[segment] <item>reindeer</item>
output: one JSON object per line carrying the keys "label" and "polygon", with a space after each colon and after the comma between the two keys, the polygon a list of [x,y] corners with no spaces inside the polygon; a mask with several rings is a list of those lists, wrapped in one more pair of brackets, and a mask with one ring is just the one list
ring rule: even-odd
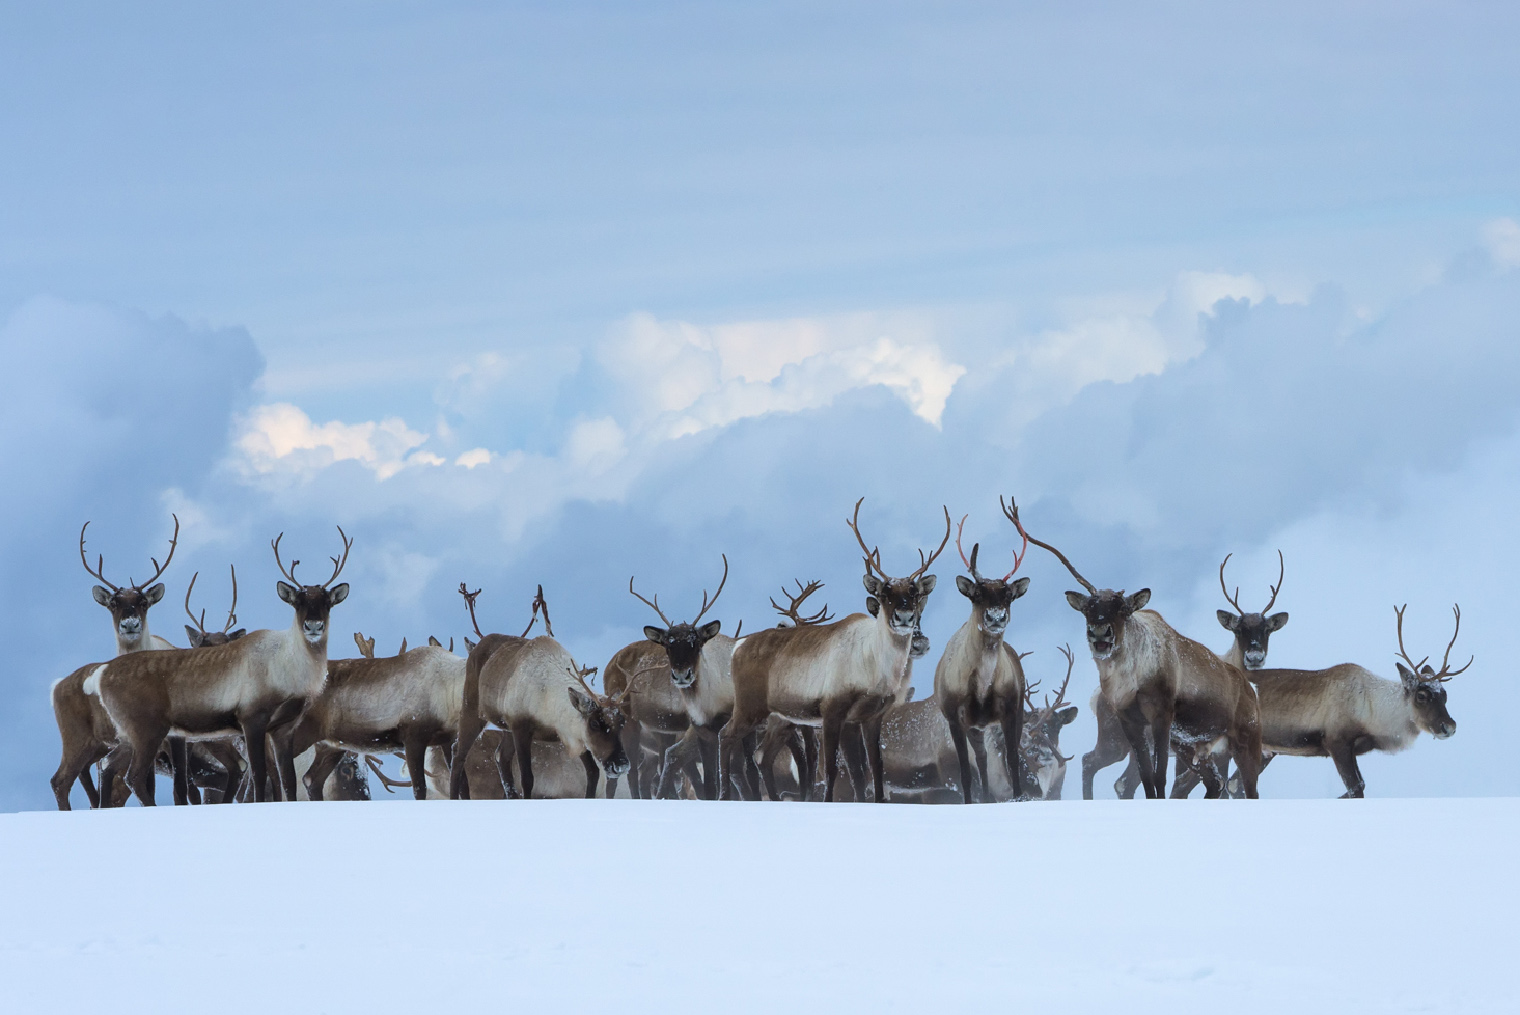
{"label": "reindeer", "polygon": [[1322,670],[1262,669],[1250,674],[1259,694],[1264,748],[1272,754],[1331,758],[1347,790],[1343,798],[1362,798],[1365,786],[1356,758],[1373,750],[1394,754],[1411,746],[1422,730],[1441,740],[1454,735],[1457,725],[1448,712],[1445,682],[1468,669],[1473,660],[1456,670],[1450,669],[1449,657],[1460,631],[1460,608],[1454,605],[1455,627],[1438,672],[1428,664],[1428,657],[1416,664],[1405,649],[1401,630],[1406,606],[1395,607],[1400,661],[1396,662],[1400,681],[1386,680],[1355,664],[1342,664]]}
{"label": "reindeer", "polygon": [[[796,772],[797,794],[800,800],[810,800],[817,772],[818,742],[813,728],[795,724],[773,714],[768,720],[760,745],[761,760],[759,766],[768,798],[772,800],[782,800],[775,778],[776,762],[783,750],[789,751]],[[789,601],[784,608],[772,596],[769,603],[781,617],[777,627],[800,627],[827,624],[835,618],[826,604],[810,615],[801,614],[802,604],[825,584],[817,579],[805,583],[795,579],[797,594],[792,593],[783,584],[780,594]],[[862,759],[865,750],[862,738],[859,746]],[[859,780],[862,793],[865,781],[862,775]]]}
{"label": "reindeer", "polygon": [[[1060,800],[1067,764],[1072,758],[1060,754],[1059,737],[1062,728],[1075,720],[1078,708],[1067,703],[1065,697],[1074,666],[1074,657],[1069,645],[1057,648],[1067,660],[1066,673],[1053,701],[1047,693],[1043,706],[1037,709],[1033,705],[1033,684],[1026,696],[1025,720],[1020,745],[1024,765],[1023,780],[1023,793],[1033,799]],[[993,727],[993,734],[1002,732],[998,727]]]}
{"label": "reindeer", "polygon": [[[458,729],[467,661],[432,643],[391,657],[327,660],[327,680],[286,734],[283,750],[293,757],[320,743],[329,749],[319,751],[305,778],[307,791],[312,800],[323,800],[323,785],[346,751],[361,753],[402,750],[410,773],[423,773],[427,748],[441,747],[447,762],[452,763],[452,747]],[[425,780],[415,777],[411,781],[415,799],[426,799]]]}
{"label": "reindeer", "polygon": [[[1066,594],[1070,606],[1084,615],[1088,644],[1098,668],[1101,691],[1115,709],[1131,749],[1138,761],[1147,798],[1162,798],[1171,742],[1174,735],[1194,757],[1229,749],[1239,767],[1247,797],[1255,798],[1261,751],[1261,729],[1256,696],[1242,671],[1171,628],[1157,612],[1143,609],[1151,596],[1148,588],[1131,595],[1093,586],[1057,548],[1027,535],[1014,505],[1009,514],[1023,536],[1054,555],[1088,592]],[[1203,776],[1209,797],[1218,797],[1224,788],[1217,768],[1204,762]]]}
{"label": "reindeer", "polygon": [[[693,772],[698,757],[702,763],[701,799],[718,797],[717,768],[718,735],[732,713],[734,699],[731,664],[737,638],[720,635],[721,621],[700,622],[716,603],[726,585],[729,569],[725,553],[722,557],[724,568],[716,593],[709,599],[705,588],[699,611],[690,623],[673,623],[658,605],[658,595],[649,600],[635,591],[631,576],[628,592],[655,611],[665,626],[644,626],[645,641],[632,644],[619,651],[609,663],[603,683],[608,694],[627,694],[629,722],[624,728],[624,743],[633,766],[629,794],[636,792],[642,729],[648,727],[663,735],[679,734],[681,739],[664,746],[658,796],[671,795],[677,771]],[[752,757],[741,784],[747,796],[759,798]],[[638,680],[641,673],[663,671],[669,674],[669,680]],[[670,709],[672,689],[679,712]],[[616,785],[609,779],[608,796],[612,796]]]}
{"label": "reindeer", "polygon": [[[935,670],[934,695],[946,719],[959,762],[960,780],[966,804],[973,801],[967,738],[970,733],[983,788],[989,784],[983,731],[994,723],[1002,727],[1006,749],[1002,752],[1009,783],[1021,797],[1024,783],[1020,745],[1023,728],[1026,681],[1018,655],[1004,640],[1013,601],[1027,593],[1029,577],[1012,580],[1027,553],[1028,539],[1014,555],[1014,567],[1001,578],[986,578],[977,571],[978,542],[967,559],[961,544],[961,534],[966,520],[964,516],[956,533],[957,549],[971,577],[957,576],[957,588],[971,603],[971,616],[951,638]],[[1003,504],[1004,515],[1012,518],[1007,504]]]}
{"label": "reindeer", "polygon": [[[586,777],[586,798],[594,797],[600,769],[610,777],[625,775],[631,765],[621,740],[627,691],[615,698],[595,692],[584,679],[597,670],[580,668],[554,637],[541,585],[534,603],[534,617],[542,610],[548,635],[529,639],[532,620],[522,636],[484,634],[468,657],[455,757],[466,758],[487,722],[504,731],[497,753],[498,769],[509,796],[517,792],[508,752],[515,751],[523,798],[531,799],[534,785],[533,741],[559,741],[570,754],[581,758]],[[450,773],[450,797],[460,799],[466,791],[466,765],[456,765]],[[473,595],[460,585],[474,621]]]}
{"label": "reindeer", "polygon": [[[1227,554],[1219,568],[1220,588],[1226,600],[1235,608],[1234,612],[1219,609],[1216,614],[1221,625],[1233,635],[1230,648],[1220,657],[1226,662],[1247,671],[1259,670],[1265,663],[1270,636],[1285,625],[1290,617],[1286,612],[1269,614],[1281,588],[1285,571],[1283,556],[1279,549],[1280,574],[1277,584],[1269,586],[1272,598],[1260,612],[1248,613],[1239,605],[1239,588],[1231,595],[1224,581],[1225,568],[1232,554]],[[1091,705],[1098,727],[1097,745],[1083,757],[1083,799],[1093,799],[1093,781],[1098,770],[1129,757],[1129,764],[1115,787],[1116,794],[1123,799],[1132,798],[1140,784],[1139,766],[1133,757],[1116,713],[1103,697],[1101,688],[1094,692]],[[1201,780],[1197,767],[1179,766],[1171,793],[1172,799],[1186,798]]]}
{"label": "reindeer", "polygon": [[[133,753],[127,781],[144,806],[155,803],[151,764],[158,745],[170,732],[198,739],[214,739],[242,733],[257,802],[266,798],[266,733],[294,721],[325,683],[330,610],[347,599],[349,584],[335,584],[343,569],[353,542],[339,528],[343,557],[333,557],[334,570],[321,585],[303,585],[295,579],[296,560],[287,571],[278,551],[282,535],[271,542],[277,565],[288,582],[277,582],[278,596],[294,609],[292,626],[284,631],[259,630],[229,643],[188,652],[138,653],[113,660],[98,677],[102,703]],[[294,761],[277,750],[276,761],[286,799],[296,798]]]}
{"label": "reindeer", "polygon": [[885,802],[880,735],[883,712],[906,693],[912,640],[924,604],[937,582],[927,571],[948,543],[952,526],[945,508],[945,533],[940,547],[927,557],[920,549],[921,567],[903,579],[890,578],[881,567],[879,548],[867,548],[857,526],[862,497],[856,504],[854,517],[847,521],[865,555],[864,587],[881,606],[877,617],[856,613],[834,623],[762,630],[744,640],[734,654],[735,711],[720,735],[719,785],[727,792],[727,776],[741,747],[774,711],[790,721],[822,728],[822,750],[825,762],[825,801],[833,801],[841,730],[847,721],[862,722],[878,802]]}
{"label": "reindeer", "polygon": [[[54,682],[49,692],[61,738],[62,756],[51,783],[60,810],[71,810],[67,794],[77,778],[92,807],[101,807],[102,796],[109,805],[114,791],[114,773],[111,781],[104,781],[99,793],[89,775],[89,767],[105,758],[118,741],[116,731],[101,705],[94,688],[105,663],[91,663]],[[104,577],[103,555],[98,555],[94,569],[88,563],[84,542],[89,520],[82,526],[79,547],[81,561],[87,572],[103,583],[92,588],[93,599],[110,611],[117,656],[146,649],[174,649],[170,642],[149,632],[147,615],[150,607],[161,600],[166,587],[157,581],[173,559],[180,524],[174,514],[175,527],[164,564],[151,557],[156,572],[145,582],[118,586]]]}

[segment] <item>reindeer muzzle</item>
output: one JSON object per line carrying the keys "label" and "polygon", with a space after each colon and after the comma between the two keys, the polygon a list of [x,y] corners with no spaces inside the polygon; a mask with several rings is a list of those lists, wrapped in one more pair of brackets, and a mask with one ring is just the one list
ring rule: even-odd
{"label": "reindeer muzzle", "polygon": [[1449,738],[1455,734],[1457,726],[1454,720],[1448,720],[1441,724],[1437,729],[1433,731],[1433,735],[1438,739],[1445,739]]}
{"label": "reindeer muzzle", "polygon": [[695,667],[683,670],[678,670],[672,669],[671,674],[671,679],[674,686],[680,689],[686,689],[692,687],[696,681],[696,672]]}
{"label": "reindeer muzzle", "polygon": [[324,621],[312,621],[308,620],[303,623],[303,634],[309,642],[316,642],[321,640],[326,635],[326,626]]}

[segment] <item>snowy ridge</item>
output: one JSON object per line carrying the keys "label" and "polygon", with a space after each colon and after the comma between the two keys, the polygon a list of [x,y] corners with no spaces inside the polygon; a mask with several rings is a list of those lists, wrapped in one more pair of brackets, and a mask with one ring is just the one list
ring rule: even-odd
{"label": "snowy ridge", "polygon": [[1169,1012],[1514,1011],[1510,921],[1520,897],[1512,866],[1520,825],[1520,800],[1422,800],[1089,803],[922,807],[616,801],[450,802],[168,808],[0,815],[4,923],[0,930],[0,972],[9,1011],[148,1013],[193,1009],[206,998],[222,1013],[493,1010],[582,1011],[940,1011],[971,1002],[992,1011]]}

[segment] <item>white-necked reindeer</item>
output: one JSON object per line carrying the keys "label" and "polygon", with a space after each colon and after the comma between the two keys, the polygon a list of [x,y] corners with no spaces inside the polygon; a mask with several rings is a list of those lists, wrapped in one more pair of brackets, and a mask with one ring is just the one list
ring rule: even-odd
{"label": "white-necked reindeer", "polygon": [[[1220,608],[1216,614],[1221,625],[1232,634],[1230,647],[1220,658],[1248,672],[1260,669],[1266,660],[1271,635],[1287,624],[1290,615],[1286,612],[1270,613],[1281,589],[1285,572],[1283,555],[1279,549],[1280,574],[1276,584],[1269,586],[1271,596],[1266,606],[1259,612],[1247,612],[1239,605],[1239,588],[1231,595],[1224,579],[1225,568],[1232,554],[1227,554],[1219,568],[1220,588],[1227,602],[1234,607],[1234,613]],[[1119,798],[1131,799],[1140,784],[1139,767],[1131,752],[1116,713],[1103,697],[1101,688],[1094,692],[1091,702],[1098,729],[1097,744],[1083,758],[1083,790],[1085,799],[1092,799],[1094,777],[1099,770],[1128,757],[1128,765],[1114,787]],[[1172,798],[1186,798],[1202,780],[1197,767],[1184,764],[1178,767],[1171,793]]]}
{"label": "white-necked reindeer", "polygon": [[1261,756],[1261,730],[1256,694],[1241,670],[1171,628],[1157,612],[1143,609],[1151,596],[1148,588],[1131,595],[1093,586],[1057,548],[1027,535],[1014,504],[1011,519],[1029,541],[1053,554],[1088,592],[1066,592],[1070,606],[1084,615],[1088,644],[1098,668],[1101,691],[1115,709],[1131,749],[1139,761],[1142,785],[1148,798],[1163,798],[1171,741],[1176,738],[1200,764],[1209,797],[1218,797],[1224,790],[1219,766],[1205,759],[1228,750],[1239,766],[1246,795],[1254,799]]}
{"label": "white-necked reindeer", "polygon": [[1250,675],[1259,693],[1263,732],[1262,741],[1269,758],[1276,754],[1331,758],[1346,787],[1345,797],[1363,797],[1365,785],[1356,758],[1371,751],[1394,753],[1410,747],[1422,731],[1443,740],[1455,734],[1456,724],[1447,711],[1447,692],[1443,684],[1472,665],[1472,660],[1457,670],[1450,670],[1449,657],[1460,630],[1460,608],[1453,606],[1456,623],[1439,671],[1428,665],[1428,657],[1416,664],[1405,649],[1401,630],[1405,606],[1396,608],[1400,662],[1395,663],[1401,680],[1386,680],[1355,664],[1343,664],[1322,670],[1260,669]]}
{"label": "white-necked reindeer", "polygon": [[[105,663],[91,663],[56,681],[49,690],[62,745],[60,764],[50,781],[60,810],[70,810],[68,793],[77,778],[93,808],[111,802],[114,778],[97,791],[89,775],[90,766],[105,758],[118,741],[116,730],[101,704],[97,692],[98,676]],[[157,581],[174,557],[179,529],[178,517],[173,515],[175,526],[168,553],[162,565],[151,557],[156,572],[145,582],[118,586],[104,577],[103,555],[98,555],[96,567],[90,568],[84,544],[88,521],[82,526],[79,547],[81,561],[87,572],[103,584],[92,587],[93,599],[110,611],[117,656],[146,649],[173,649],[172,643],[148,632],[148,610],[164,596],[165,586]]]}
{"label": "white-necked reindeer", "polygon": [[[961,544],[964,516],[957,531],[957,549],[971,577],[957,576],[957,588],[971,603],[971,615],[950,639],[935,671],[934,695],[947,721],[958,759],[961,786],[966,804],[973,801],[970,762],[966,745],[970,733],[983,788],[989,786],[984,731],[995,724],[1003,729],[1005,749],[1001,753],[1015,797],[1023,797],[1022,738],[1026,681],[1018,655],[1004,640],[1013,601],[1026,594],[1030,578],[1012,579],[1027,552],[1027,538],[1014,556],[1013,568],[1001,578],[984,577],[977,571],[978,542],[967,559]],[[1003,504],[1004,515],[1012,519],[1009,507]]]}
{"label": "white-necked reindeer", "polygon": [[[218,739],[241,733],[247,753],[255,798],[262,803],[266,796],[266,733],[296,720],[308,701],[320,691],[326,677],[330,609],[347,599],[349,584],[336,584],[353,544],[339,528],[344,553],[333,559],[333,574],[321,585],[303,585],[295,579],[296,560],[287,571],[279,556],[280,537],[271,542],[276,562],[287,581],[276,582],[279,597],[293,608],[293,624],[283,631],[259,630],[223,645],[182,652],[137,653],[111,661],[98,678],[102,702],[132,753],[127,782],[144,806],[154,804],[153,758],[159,744],[171,733],[194,739]],[[275,758],[286,798],[294,800],[296,792],[293,758]]]}
{"label": "white-necked reindeer", "polygon": [[952,523],[945,509],[945,533],[940,547],[927,557],[920,550],[921,566],[905,578],[893,579],[881,569],[879,549],[867,547],[857,528],[861,498],[847,522],[864,552],[866,592],[880,603],[877,617],[857,613],[830,624],[761,630],[744,639],[733,656],[735,711],[720,737],[719,787],[727,793],[727,776],[753,733],[775,712],[795,723],[821,727],[826,777],[825,801],[833,801],[841,729],[848,722],[862,722],[878,802],[885,800],[880,741],[882,713],[905,696],[913,638],[923,604],[935,586],[936,577],[926,572],[948,544]]}

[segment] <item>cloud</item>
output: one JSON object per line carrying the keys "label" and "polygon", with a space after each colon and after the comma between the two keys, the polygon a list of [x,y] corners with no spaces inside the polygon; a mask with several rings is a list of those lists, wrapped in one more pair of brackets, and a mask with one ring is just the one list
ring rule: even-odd
{"label": "cloud", "polygon": [[1509,218],[1500,218],[1487,223],[1483,230],[1484,245],[1494,264],[1501,268],[1512,268],[1520,266],[1520,224]]}
{"label": "cloud", "polygon": [[[774,412],[797,412],[827,405],[846,391],[880,385],[895,394],[923,421],[939,427],[946,402],[966,368],[947,359],[919,322],[864,315],[742,323],[703,327],[680,321],[661,321],[648,314],[633,314],[613,330],[598,352],[603,367],[623,384],[623,400],[645,427],[661,439],[686,436]],[[883,334],[901,327],[904,334]]]}
{"label": "cloud", "polygon": [[234,442],[234,461],[245,473],[266,475],[277,471],[308,476],[336,462],[355,461],[370,469],[382,481],[411,465],[443,465],[444,459],[432,453],[415,451],[428,440],[428,435],[411,430],[399,417],[352,424],[332,421],[317,425],[299,408],[285,402],[257,407],[240,421],[240,431]]}

